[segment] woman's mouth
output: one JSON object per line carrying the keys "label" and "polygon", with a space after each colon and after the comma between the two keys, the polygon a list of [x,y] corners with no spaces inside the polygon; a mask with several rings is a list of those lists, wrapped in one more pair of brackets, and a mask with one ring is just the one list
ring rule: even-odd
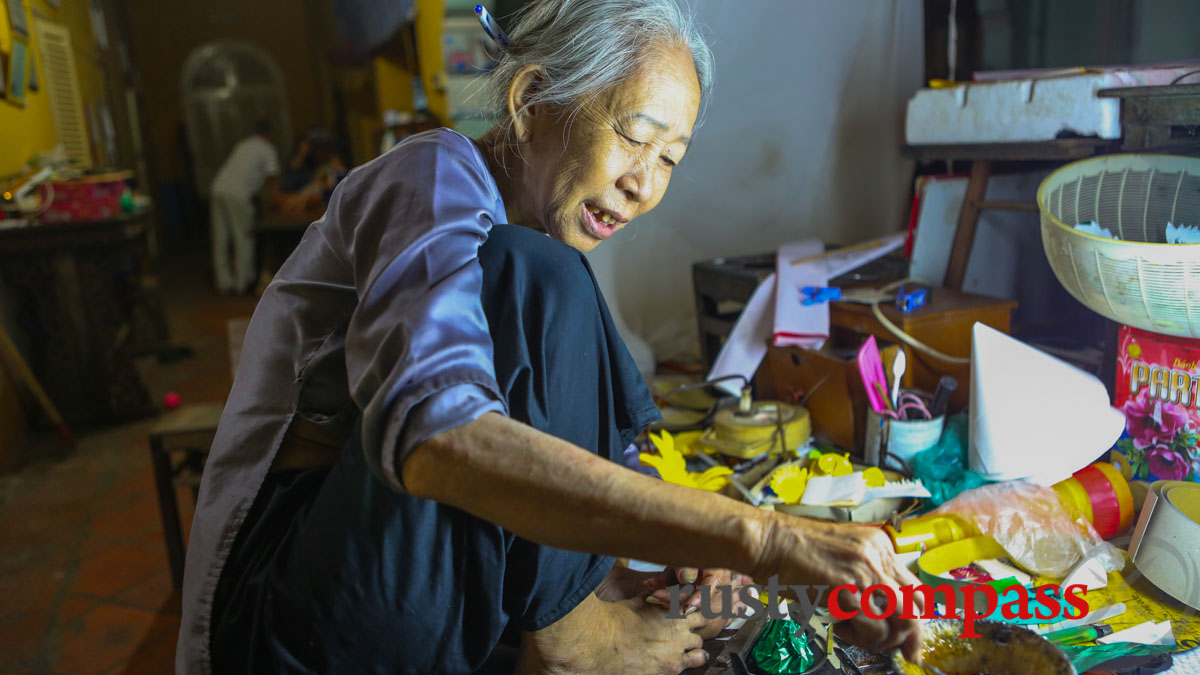
{"label": "woman's mouth", "polygon": [[601,209],[592,206],[584,203],[584,219],[590,234],[599,240],[604,240],[608,238],[617,231],[620,223],[610,214]]}

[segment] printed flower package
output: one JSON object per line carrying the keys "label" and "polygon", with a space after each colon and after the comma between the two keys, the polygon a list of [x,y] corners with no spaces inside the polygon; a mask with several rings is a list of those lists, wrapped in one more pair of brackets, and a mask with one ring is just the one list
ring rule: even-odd
{"label": "printed flower package", "polygon": [[1197,435],[1200,431],[1200,402],[1197,398],[1200,379],[1200,340],[1160,335],[1121,325],[1118,344],[1115,404],[1126,415],[1126,430],[1114,448],[1114,461],[1118,453],[1128,461],[1135,481],[1182,480],[1200,482],[1200,452],[1197,448]]}

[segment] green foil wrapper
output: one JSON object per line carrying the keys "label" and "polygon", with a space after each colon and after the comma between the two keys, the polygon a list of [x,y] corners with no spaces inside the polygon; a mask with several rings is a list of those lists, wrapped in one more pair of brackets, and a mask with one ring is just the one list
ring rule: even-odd
{"label": "green foil wrapper", "polygon": [[809,645],[809,641],[800,624],[794,621],[785,620],[769,620],[760,635],[751,652],[751,657],[756,668],[768,675],[799,675],[812,667],[815,657]]}

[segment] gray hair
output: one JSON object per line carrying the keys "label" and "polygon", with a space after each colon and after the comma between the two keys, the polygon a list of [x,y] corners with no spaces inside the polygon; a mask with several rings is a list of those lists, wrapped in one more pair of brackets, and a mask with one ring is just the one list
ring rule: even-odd
{"label": "gray hair", "polygon": [[513,15],[513,29],[507,33],[510,45],[489,77],[491,108],[502,118],[507,116],[507,96],[510,83],[520,69],[530,64],[539,64],[545,68],[548,82],[528,99],[523,107],[549,103],[575,112],[592,97],[616,85],[632,73],[655,48],[679,44],[687,47],[691,53],[700,88],[702,105],[707,99],[713,83],[713,56],[691,14],[680,8],[674,0],[534,0]]}

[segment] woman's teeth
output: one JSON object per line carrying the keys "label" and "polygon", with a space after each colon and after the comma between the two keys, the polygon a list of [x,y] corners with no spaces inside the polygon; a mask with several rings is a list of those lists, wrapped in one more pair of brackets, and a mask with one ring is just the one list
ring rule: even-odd
{"label": "woman's teeth", "polygon": [[611,225],[617,221],[609,214],[598,209],[588,206],[588,209],[596,219],[600,220],[606,224]]}

